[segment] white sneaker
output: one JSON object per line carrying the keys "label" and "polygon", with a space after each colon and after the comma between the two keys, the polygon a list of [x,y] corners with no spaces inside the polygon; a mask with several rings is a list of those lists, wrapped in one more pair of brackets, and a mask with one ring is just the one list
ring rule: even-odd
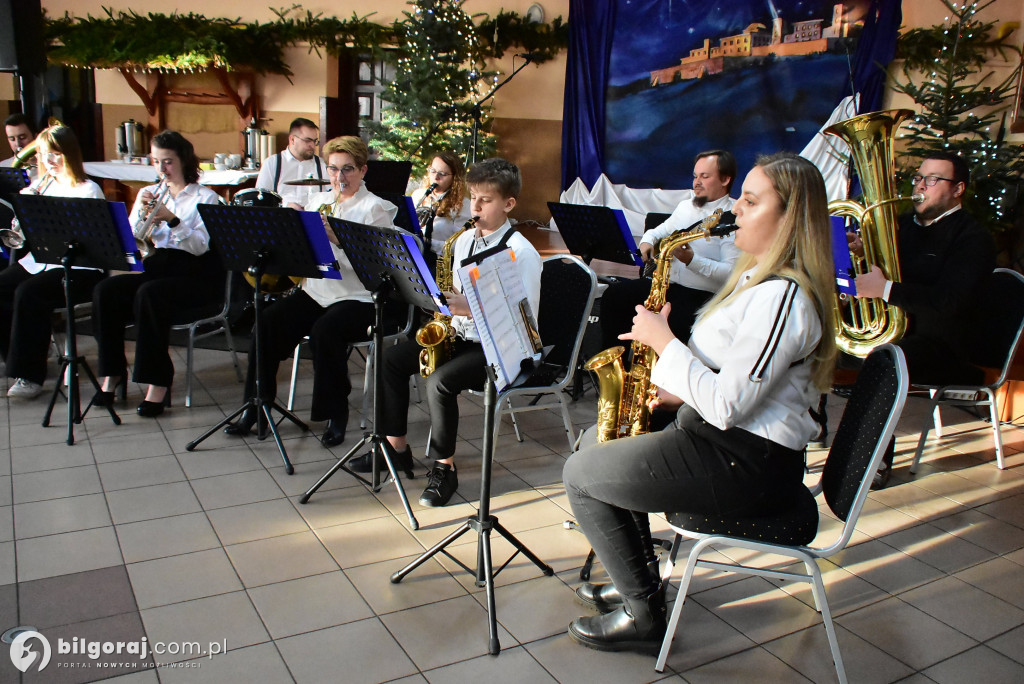
{"label": "white sneaker", "polygon": [[37,383],[31,382],[19,377],[9,389],[7,393],[7,398],[32,399],[38,396],[42,391],[42,385]]}

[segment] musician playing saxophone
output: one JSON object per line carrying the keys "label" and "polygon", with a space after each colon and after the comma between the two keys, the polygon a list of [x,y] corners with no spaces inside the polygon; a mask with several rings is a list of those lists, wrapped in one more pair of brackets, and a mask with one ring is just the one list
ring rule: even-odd
{"label": "musician playing saxophone", "polygon": [[459,155],[451,151],[443,151],[435,154],[427,170],[422,187],[415,190],[411,196],[419,214],[425,238],[427,228],[426,221],[430,221],[432,228],[430,236],[432,242],[429,246],[435,254],[440,252],[446,239],[457,231],[471,217],[470,202],[466,192],[466,174],[465,167]]}
{"label": "musician playing saxophone", "polygon": [[584,585],[577,594],[605,613],[576,619],[569,627],[570,639],[597,650],[657,652],[666,628],[664,593],[657,575],[650,571],[633,512],[687,511],[697,514],[756,516],[786,508],[803,491],[803,452],[816,427],[807,410],[830,383],[836,351],[832,299],[834,287],[826,190],[820,172],[809,162],[796,155],[762,157],[743,182],[742,193],[733,210],[736,216],[735,245],[744,253],[726,284],[701,311],[688,344],[675,337],[667,322],[671,304],[656,314],[638,305],[632,330],[620,339],[642,341],[659,354],[651,379],[661,390],[660,401],[678,408],[675,423],[661,431],[594,444],[571,455],[564,468],[565,489],[577,520],[610,576],[612,585]]}
{"label": "musician playing saxophone", "polygon": [[144,259],[144,272],[111,276],[95,288],[93,295],[94,334],[98,348],[98,373],[102,379],[101,391],[94,401],[103,405],[113,401],[113,389],[127,370],[125,359],[125,326],[134,321],[137,335],[133,381],[149,386],[136,412],[143,417],[155,417],[163,413],[175,370],[169,352],[170,325],[188,321],[188,314],[223,298],[225,273],[217,256],[210,251],[210,238],[198,209],[199,204],[217,204],[220,197],[212,190],[199,184],[199,162],[191,142],[177,132],[168,130],[153,137],[151,145],[152,164],[163,182],[144,188],[137,197],[130,216],[135,232],[147,231],[146,241],[154,247]]}
{"label": "musician playing saxophone", "polygon": [[[46,265],[38,263],[26,249],[23,256],[0,274],[0,345],[7,363],[7,375],[16,379],[8,391],[8,397],[30,399],[40,394],[46,374],[51,330],[50,312],[65,305],[62,268],[57,264]],[[36,139],[36,153],[40,167],[39,176],[32,185],[22,190],[23,194],[99,199],[105,198],[101,188],[86,177],[77,138],[71,128],[60,125],[44,129]],[[74,268],[71,286],[71,296],[74,303],[87,302],[94,286],[106,275],[98,269]]]}
{"label": "musician playing saxophone", "polygon": [[[338,246],[337,235],[324,224],[342,275],[342,280],[309,278],[303,281],[299,292],[279,300],[264,309],[261,315],[262,332],[260,354],[262,399],[270,404],[276,396],[276,375],[280,361],[291,356],[296,345],[308,334],[313,355],[314,377],[311,420],[328,422],[321,439],[325,447],[337,446],[344,441],[349,413],[348,399],[351,389],[348,368],[347,348],[349,344],[369,339],[368,328],[374,321],[374,309],[370,292],[364,288],[345,254]],[[309,211],[319,211],[358,223],[391,228],[398,208],[367,190],[364,180],[370,150],[357,136],[344,136],[328,141],[323,149],[328,161],[326,168],[332,186],[329,191],[312,194],[305,208]],[[224,428],[228,435],[248,434],[258,418],[251,406],[240,417],[237,422]],[[255,348],[250,345],[245,394],[246,401],[255,396],[257,371]],[[385,309],[386,326],[393,329],[403,313],[402,307],[389,302]]]}
{"label": "musician playing saxophone", "polygon": [[[522,182],[518,167],[506,160],[494,158],[483,161],[472,167],[467,174],[473,216],[478,218],[473,228],[461,234],[454,243],[452,292],[445,294],[453,317],[451,323],[456,332],[450,359],[421,381],[422,392],[430,411],[431,431],[429,453],[434,460],[425,489],[418,502],[423,506],[440,507],[448,503],[459,486],[454,460],[459,420],[458,396],[465,389],[482,389],[486,376],[486,361],[457,270],[464,260],[485,250],[499,250],[506,245],[514,250],[530,305],[534,312],[539,312],[541,264],[540,256],[526,238],[514,231],[508,219],[521,191]],[[413,459],[406,439],[409,402],[409,377],[420,372],[419,359],[422,348],[416,339],[385,349],[383,366],[384,378],[384,422],[380,429],[397,452],[400,467],[411,470]],[[348,462],[353,470],[367,472],[371,469],[372,452]]]}

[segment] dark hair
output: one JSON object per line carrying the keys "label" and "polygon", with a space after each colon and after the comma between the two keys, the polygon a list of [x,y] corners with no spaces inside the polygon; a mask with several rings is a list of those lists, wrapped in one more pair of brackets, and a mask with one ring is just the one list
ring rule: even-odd
{"label": "dark hair", "polygon": [[930,159],[951,162],[953,169],[952,177],[954,184],[963,182],[965,186],[970,184],[970,169],[966,161],[959,155],[955,153],[942,151],[929,152],[924,158],[926,160]]}
{"label": "dark hair", "polygon": [[151,143],[152,147],[174,151],[178,156],[182,166],[185,180],[187,184],[198,182],[200,173],[199,160],[195,153],[192,143],[179,133],[172,130],[166,130],[153,137]]}
{"label": "dark hair", "polygon": [[298,129],[306,127],[307,128],[311,128],[315,130],[319,130],[319,127],[314,122],[307,118],[299,117],[291,122],[289,129],[289,134],[294,134]]}
{"label": "dark hair", "polygon": [[76,185],[88,180],[84,169],[80,147],[77,137],[72,129],[63,125],[56,125],[47,128],[40,132],[36,139],[37,145],[43,145],[48,151],[59,153],[64,157],[64,164],[65,172],[73,178]]}
{"label": "dark hair", "polygon": [[34,129],[26,115],[22,113],[13,113],[4,120],[4,126],[16,126],[25,125],[34,136],[35,132]]}
{"label": "dark hair", "polygon": [[522,180],[520,170],[515,164],[500,158],[490,158],[482,161],[472,166],[467,173],[466,180],[467,186],[486,184],[492,185],[505,199],[510,197],[518,199],[522,186]]}
{"label": "dark hair", "polygon": [[715,156],[720,177],[724,176],[729,178],[726,188],[727,194],[731,192],[731,187],[737,176],[737,162],[733,154],[726,150],[717,149],[700,152],[694,157],[694,165],[700,159]]}

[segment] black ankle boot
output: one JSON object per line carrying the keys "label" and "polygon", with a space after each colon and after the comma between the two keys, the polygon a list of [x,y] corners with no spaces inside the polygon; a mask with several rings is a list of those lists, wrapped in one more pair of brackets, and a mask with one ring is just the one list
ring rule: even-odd
{"label": "black ankle boot", "polygon": [[236,436],[243,436],[249,434],[252,428],[257,423],[257,414],[255,409],[250,405],[241,414],[234,423],[229,423],[223,430],[225,434]]}
{"label": "black ankle boot", "polygon": [[651,595],[638,599],[626,598],[623,605],[608,613],[599,616],[578,618],[571,623],[568,630],[569,637],[575,642],[592,649],[604,651],[633,651],[655,655],[659,650],[666,631],[666,611],[664,591],[660,588]]}
{"label": "black ankle boot", "polygon": [[891,479],[895,447],[895,438],[893,438],[889,444],[881,465],[874,475],[871,487],[872,490],[879,490],[885,488]]}
{"label": "black ankle boot", "polygon": [[577,588],[576,593],[577,601],[587,607],[593,608],[602,613],[608,613],[623,605],[624,599],[613,583],[600,584],[586,583]]}
{"label": "black ankle boot", "polygon": [[[396,470],[404,471],[405,476],[409,479],[414,479],[414,463],[411,449],[408,445],[403,451],[396,451],[393,461]],[[354,472],[363,473],[370,473],[372,470],[372,464],[373,450],[371,449],[365,453],[352,459],[347,463],[347,467]],[[386,472],[386,464],[382,462],[381,467],[382,471]]]}

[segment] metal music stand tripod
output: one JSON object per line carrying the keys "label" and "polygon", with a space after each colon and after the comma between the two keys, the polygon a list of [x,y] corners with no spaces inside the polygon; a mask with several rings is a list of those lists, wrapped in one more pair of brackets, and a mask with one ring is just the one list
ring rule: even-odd
{"label": "metal music stand tripod", "polygon": [[[383,367],[384,331],[383,312],[385,300],[396,290],[407,303],[431,310],[441,310],[447,314],[448,310],[423,258],[418,238],[402,230],[372,226],[330,217],[329,222],[359,279],[372,294],[375,310],[375,322],[372,328],[373,346],[373,428],[311,487],[299,499],[304,504],[331,477],[341,468],[376,492],[385,484],[380,479],[382,468],[386,468],[395,485],[413,530],[419,528],[394,465],[395,450],[379,431],[383,418]],[[372,478],[368,480],[345,466],[365,445],[370,445],[373,453]]]}
{"label": "metal music stand tripod", "polygon": [[262,299],[261,287],[262,275],[269,274],[315,278],[328,277],[340,279],[340,273],[325,232],[321,216],[315,212],[300,212],[286,208],[262,208],[200,204],[198,208],[216,251],[227,271],[246,271],[253,276],[255,284],[253,297],[255,366],[257,375],[255,395],[202,435],[186,445],[186,451],[193,451],[199,444],[250,408],[256,412],[258,439],[265,439],[266,435],[261,425],[264,420],[275,440],[288,474],[294,474],[294,468],[289,459],[272,412],[276,410],[302,430],[308,430],[308,425],[276,401],[269,403],[263,400],[261,390],[263,383],[275,380],[261,377]]}
{"label": "metal music stand tripod", "polygon": [[603,206],[547,202],[548,206],[557,227],[570,253],[580,256],[587,265],[594,259],[626,264],[635,265],[642,270],[643,264],[638,247],[621,210]]}
{"label": "metal music stand tripod", "polygon": [[[42,422],[42,427],[48,427],[63,379],[67,378],[67,445],[74,445],[74,424],[82,421],[95,400],[95,396],[82,412],[80,405],[79,370],[84,371],[98,394],[100,386],[86,359],[78,354],[71,284],[75,265],[110,270],[142,271],[141,259],[137,258],[135,243],[124,204],[97,199],[70,198],[33,195],[16,195],[14,205],[34,258],[40,263],[61,264],[64,274],[66,339],[57,381]],[[106,407],[115,425],[122,423],[111,404]]]}

